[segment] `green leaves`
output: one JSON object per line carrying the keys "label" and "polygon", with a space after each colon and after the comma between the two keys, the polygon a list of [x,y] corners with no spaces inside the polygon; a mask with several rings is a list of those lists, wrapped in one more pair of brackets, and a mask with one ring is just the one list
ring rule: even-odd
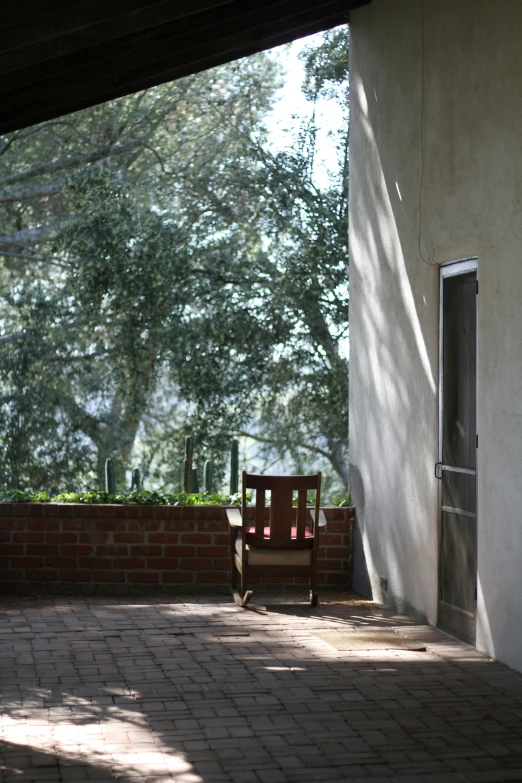
{"label": "green leaves", "polygon": [[195,494],[189,494],[184,492],[172,493],[163,493],[155,491],[118,491],[114,494],[102,491],[93,490],[86,492],[67,492],[52,496],[43,491],[34,493],[28,490],[19,490],[15,489],[0,492],[0,503],[42,502],[92,504],[147,505],[240,505],[241,499],[239,495],[224,496],[216,493],[212,494],[199,493]]}
{"label": "green leaves", "polygon": [[[254,456],[264,467],[279,460],[287,471],[321,467],[346,485],[348,363],[339,347],[348,330],[346,147],[328,184],[320,187],[313,177],[317,127],[308,120],[289,148],[276,154],[268,142],[265,119],[273,107],[282,72],[276,58],[261,54],[18,133],[0,160],[0,219],[4,236],[0,243],[0,317],[12,340],[0,344],[0,486],[47,488],[52,496],[64,487],[64,496],[100,500],[103,494],[79,491],[103,484],[105,458],[114,459],[117,486],[124,486],[127,469],[138,464],[147,486],[173,492],[178,489],[185,435],[193,434],[200,471],[206,458],[214,460],[217,486],[224,480],[229,439],[245,431],[260,444]],[[305,53],[305,94],[313,101],[324,95],[344,101],[347,84],[347,30],[339,27]],[[152,490],[138,497],[123,493],[121,502],[160,502]]]}

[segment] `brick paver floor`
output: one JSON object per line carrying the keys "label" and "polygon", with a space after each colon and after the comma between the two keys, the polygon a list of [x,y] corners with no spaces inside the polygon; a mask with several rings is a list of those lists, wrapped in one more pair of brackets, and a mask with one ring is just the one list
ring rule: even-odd
{"label": "brick paver floor", "polygon": [[[449,783],[483,783],[522,780],[522,677],[431,627],[415,625],[405,617],[330,595],[314,611],[295,602],[265,606],[259,599],[247,610],[238,609],[227,597],[80,598],[0,599],[0,765],[2,780],[44,783],[58,781],[109,780],[190,783],[299,783],[344,780]],[[319,631],[350,627],[391,627],[426,644],[427,651],[338,652],[315,635]]]}

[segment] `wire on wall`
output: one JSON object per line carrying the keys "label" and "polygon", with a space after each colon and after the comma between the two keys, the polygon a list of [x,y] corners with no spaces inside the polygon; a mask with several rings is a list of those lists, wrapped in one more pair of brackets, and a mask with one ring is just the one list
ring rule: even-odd
{"label": "wire on wall", "polygon": [[425,83],[425,51],[424,28],[424,0],[420,0],[421,45],[421,79],[420,124],[420,140],[421,172],[418,199],[419,218],[418,231],[418,247],[420,256],[423,262],[428,265],[433,266],[434,264],[424,258],[421,245],[422,227],[422,195],[424,176],[425,163],[424,156],[424,105]]}

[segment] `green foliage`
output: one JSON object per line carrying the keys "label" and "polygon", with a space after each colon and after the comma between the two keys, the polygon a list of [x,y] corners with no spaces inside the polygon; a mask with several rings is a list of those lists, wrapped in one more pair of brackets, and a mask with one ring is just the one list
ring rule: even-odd
{"label": "green foliage", "polygon": [[[5,338],[0,345],[0,486],[77,490],[104,485],[105,459],[114,459],[116,487],[125,485],[125,471],[138,463],[145,485],[167,491],[178,489],[187,431],[194,440],[193,466],[202,472],[205,458],[214,462],[213,486],[224,485],[230,438],[246,432],[259,446],[255,457],[266,466],[279,459],[298,473],[327,465],[330,483],[348,484],[346,468],[348,364],[339,347],[347,332],[347,131],[339,138],[339,166],[327,187],[318,187],[313,170],[316,129],[311,118],[288,150],[275,153],[268,144],[265,120],[273,105],[282,72],[276,60],[260,55],[7,136],[0,157],[0,310]],[[344,100],[347,84],[347,30],[339,27],[305,52],[305,93],[313,103],[320,96]]]}
{"label": "green foliage", "polygon": [[339,507],[349,507],[351,504],[351,493],[349,490],[344,496],[338,497],[333,497],[332,504]]}
{"label": "green foliage", "polygon": [[187,493],[183,492],[167,493],[146,490],[118,491],[111,493],[95,490],[84,492],[67,492],[52,496],[45,492],[33,492],[26,490],[9,490],[0,492],[0,502],[20,503],[25,502],[43,502],[66,503],[95,504],[151,505],[240,505],[241,499],[238,495],[228,496],[217,493],[212,494],[202,493]]}

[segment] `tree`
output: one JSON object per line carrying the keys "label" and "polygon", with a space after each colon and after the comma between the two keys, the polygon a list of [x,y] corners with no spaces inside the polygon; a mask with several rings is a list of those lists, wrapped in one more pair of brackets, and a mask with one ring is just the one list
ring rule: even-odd
{"label": "tree", "polygon": [[[271,153],[264,122],[280,80],[277,62],[262,54],[258,56],[4,137],[0,142],[0,210],[3,228],[0,249],[5,264],[0,274],[4,336],[0,338],[0,413],[3,436],[0,469],[3,485],[59,488],[101,480],[104,458],[115,456],[120,481],[136,454],[160,486],[175,482],[184,434],[190,429],[204,454],[215,457],[219,469],[230,434],[244,431],[268,441],[265,445],[303,462],[303,454],[323,454],[344,482],[347,366],[338,349],[345,325],[346,193],[342,176],[327,189],[318,188],[313,176],[314,126],[309,124],[289,152]],[[307,73],[319,73],[329,57],[311,50]],[[316,97],[332,80],[316,77]]]}

